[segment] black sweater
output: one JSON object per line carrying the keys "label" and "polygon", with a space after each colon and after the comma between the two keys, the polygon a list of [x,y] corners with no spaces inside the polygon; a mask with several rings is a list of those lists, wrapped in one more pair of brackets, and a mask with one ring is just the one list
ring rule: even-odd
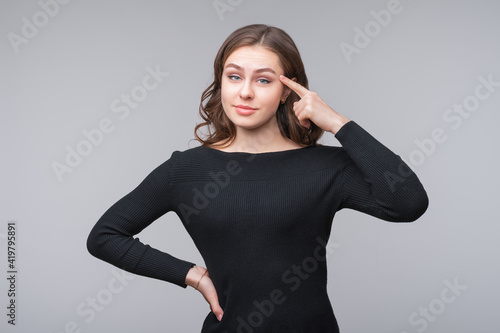
{"label": "black sweater", "polygon": [[428,197],[418,178],[399,157],[379,142],[354,121],[349,121],[335,135],[343,147],[319,146],[265,153],[226,152],[202,146],[182,151],[174,151],[169,159],[157,167],[133,190],[108,209],[97,222],[89,235],[87,246],[90,254],[130,272],[170,282],[185,288],[185,278],[193,263],[172,256],[142,243],[135,235],[167,212],[173,211],[178,215],[202,256],[215,286],[224,315],[220,323],[210,311],[204,322],[202,332],[317,332],[338,332],[338,327],[327,293],[327,271],[325,254],[334,215],[339,209],[350,208],[391,222],[410,222],[420,217],[428,208]]}

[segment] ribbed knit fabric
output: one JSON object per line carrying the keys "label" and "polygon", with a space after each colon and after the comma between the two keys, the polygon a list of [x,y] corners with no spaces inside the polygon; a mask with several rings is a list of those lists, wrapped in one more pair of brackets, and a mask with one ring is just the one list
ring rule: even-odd
{"label": "ribbed knit fabric", "polygon": [[343,147],[319,146],[265,153],[226,152],[202,146],[182,151],[174,151],[169,159],[155,169],[133,190],[109,208],[97,222],[89,235],[87,246],[91,254],[123,269],[141,275],[163,280],[184,287],[187,273],[194,263],[177,258],[144,244],[134,236],[166,212],[174,211],[179,217],[201,254],[215,286],[224,315],[220,323],[210,311],[204,322],[201,332],[335,333],[339,330],[327,292],[327,271],[325,255],[333,218],[337,211],[344,208],[354,209],[384,220],[396,222],[410,222],[420,217],[428,208],[428,197],[419,179],[398,156],[374,138],[353,120],[343,126],[335,135]]}

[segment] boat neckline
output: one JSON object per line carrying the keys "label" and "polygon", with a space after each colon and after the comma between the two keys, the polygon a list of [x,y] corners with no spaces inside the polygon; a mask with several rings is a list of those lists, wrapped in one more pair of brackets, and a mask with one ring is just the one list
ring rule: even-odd
{"label": "boat neckline", "polygon": [[232,155],[238,154],[251,155],[263,155],[280,154],[294,152],[304,150],[308,148],[315,147],[313,146],[309,146],[298,148],[283,150],[279,151],[261,152],[242,152],[236,151],[238,152],[232,152],[224,151],[214,148],[202,145],[201,147],[205,149],[215,151],[223,154]]}

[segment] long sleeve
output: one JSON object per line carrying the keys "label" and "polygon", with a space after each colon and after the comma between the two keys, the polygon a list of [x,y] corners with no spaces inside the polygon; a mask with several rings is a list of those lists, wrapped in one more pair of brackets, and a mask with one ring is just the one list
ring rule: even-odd
{"label": "long sleeve", "polygon": [[129,272],[170,282],[185,288],[185,278],[189,270],[194,264],[169,255],[141,242],[138,238],[133,237],[165,213],[172,210],[171,203],[171,158],[156,168],[134,189],[109,208],[96,223],[89,235],[87,241],[88,251],[94,256]]}
{"label": "long sleeve", "polygon": [[338,209],[348,208],[360,211],[387,221],[398,222],[411,222],[419,218],[427,209],[429,203],[426,191],[416,175],[401,158],[378,141],[359,125],[352,120],[342,126],[340,130],[335,135],[351,159],[343,168],[341,182],[343,196],[341,205]]}

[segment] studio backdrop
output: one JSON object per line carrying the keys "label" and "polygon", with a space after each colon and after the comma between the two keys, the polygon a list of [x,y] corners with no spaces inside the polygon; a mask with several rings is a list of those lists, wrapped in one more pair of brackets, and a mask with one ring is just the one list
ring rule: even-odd
{"label": "studio backdrop", "polygon": [[[498,241],[500,226],[497,212],[499,179],[498,128],[500,121],[500,45],[498,37],[500,5],[497,1],[405,0],[321,1],[207,0],[185,1],[112,1],[26,0],[1,2],[0,121],[1,136],[0,283],[1,332],[89,333],[108,332],[199,332],[210,307],[197,290],[131,274],[90,256],[85,245],[89,232],[101,215],[114,203],[137,186],[152,170],[168,159],[174,150],[183,151],[200,145],[194,138],[194,126],[203,121],[198,113],[201,94],[213,80],[213,61],[222,42],[234,29],[258,22],[282,28],[295,40],[303,59],[310,85],[333,109],[353,120],[399,156],[417,173],[429,196],[430,204],[426,213],[414,223],[391,223],[348,209],[336,214],[328,244],[328,294],[343,333],[375,332],[384,333],[499,332],[500,260]],[[205,266],[201,257],[175,212],[168,212],[138,235],[140,240],[172,255]],[[326,145],[340,145],[333,134],[326,132],[319,142]]]}

